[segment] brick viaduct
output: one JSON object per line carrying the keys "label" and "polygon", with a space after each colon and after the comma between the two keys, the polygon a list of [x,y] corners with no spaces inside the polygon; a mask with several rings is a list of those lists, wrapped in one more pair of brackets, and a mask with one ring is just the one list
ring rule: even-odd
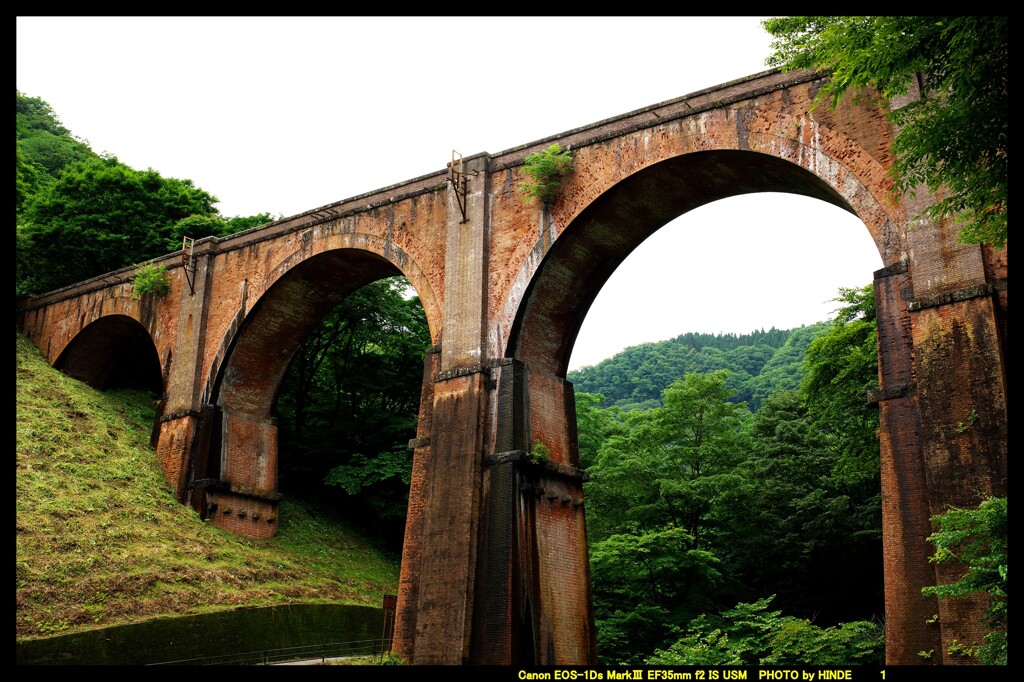
{"label": "brick viaduct", "polygon": [[[981,604],[924,599],[920,587],[951,579],[950,569],[928,563],[930,517],[953,505],[976,505],[981,494],[1006,494],[1006,252],[956,243],[954,225],[917,219],[929,197],[890,199],[891,128],[882,109],[870,104],[808,111],[821,80],[812,74],[768,71],[508,150],[466,157],[460,174],[439,171],[228,237],[197,240],[191,262],[176,253],[159,260],[172,272],[171,294],[132,299],[129,268],[18,303],[18,327],[63,371],[101,387],[117,371],[150,372],[165,394],[153,435],[158,461],[183,503],[191,503],[218,526],[258,537],[275,533],[278,506],[276,429],[270,410],[291,355],[324,314],[349,293],[379,277],[404,274],[422,299],[434,344],[426,357],[399,591],[396,648],[417,664],[593,664],[596,653],[572,385],[564,379],[575,337],[601,286],[635,247],[664,224],[701,204],[750,191],[791,192],[819,199],[856,213],[875,241],[885,267],[874,273],[881,388],[875,396],[881,420],[885,601],[888,663],[921,664],[917,652],[976,638]],[[516,194],[524,157],[557,142],[573,151],[575,170],[554,205],[526,204]],[[533,465],[522,455],[538,441],[551,452],[548,462]],[[740,245],[722,243],[719,263]]]}

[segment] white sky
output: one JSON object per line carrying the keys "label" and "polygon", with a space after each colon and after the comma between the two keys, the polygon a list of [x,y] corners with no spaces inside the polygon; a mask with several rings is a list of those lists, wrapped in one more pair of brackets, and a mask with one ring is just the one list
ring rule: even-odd
{"label": "white sky", "polygon": [[[16,86],[23,94],[45,100],[74,135],[136,169],[152,168],[165,177],[188,179],[217,198],[223,216],[246,216],[265,212],[285,217],[446,168],[453,149],[464,155],[494,153],[765,70],[770,40],[757,17],[672,17],[16,17]],[[738,333],[811,324],[831,317],[838,288],[866,285],[882,263],[865,227],[856,217],[823,202],[789,195],[763,194],[722,200],[695,210],[664,227],[632,254],[602,290],[580,331],[570,367],[594,364],[631,345],[670,338],[686,332]]]}

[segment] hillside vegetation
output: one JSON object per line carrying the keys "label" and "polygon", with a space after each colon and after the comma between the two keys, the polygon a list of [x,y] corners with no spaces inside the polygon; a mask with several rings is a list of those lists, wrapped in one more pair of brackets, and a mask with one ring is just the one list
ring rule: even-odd
{"label": "hillside vegetation", "polygon": [[732,392],[731,402],[745,402],[755,412],[764,400],[777,391],[798,389],[803,377],[803,361],[808,345],[828,330],[828,324],[820,323],[789,330],[755,331],[744,335],[686,333],[675,338],[633,346],[595,365],[583,367],[568,374],[567,379],[573,383],[576,393],[602,394],[604,407],[616,407],[626,410],[660,407],[662,394],[673,382],[691,372],[708,373],[724,369],[729,371],[726,385]]}
{"label": "hillside vegetation", "polygon": [[136,391],[102,393],[51,368],[32,343],[18,333],[16,396],[16,632],[19,640],[169,616],[200,613],[237,607],[293,603],[331,603],[379,606],[383,594],[397,591],[400,557],[378,548],[376,540],[362,536],[321,510],[286,499],[282,504],[280,532],[270,540],[246,539],[215,528],[177,500],[158,466],[149,439],[155,407],[153,397]]}

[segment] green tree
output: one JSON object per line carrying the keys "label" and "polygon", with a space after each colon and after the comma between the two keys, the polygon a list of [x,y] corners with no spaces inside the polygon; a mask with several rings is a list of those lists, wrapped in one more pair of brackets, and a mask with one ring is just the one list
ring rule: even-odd
{"label": "green tree", "polygon": [[29,136],[18,140],[17,147],[24,157],[40,170],[48,182],[57,179],[64,168],[76,162],[99,157],[87,145],[69,136],[59,136],[46,131],[33,131]]}
{"label": "green tree", "polygon": [[880,468],[880,453],[877,434],[879,423],[877,408],[867,403],[868,392],[878,388],[877,338],[873,284],[858,288],[841,288],[839,295],[834,301],[841,305],[825,334],[818,336],[807,346],[804,363],[805,376],[801,388],[816,427],[827,439],[827,446],[835,451],[836,475],[851,485],[864,484],[873,487],[878,479]]}
{"label": "green tree", "polygon": [[664,390],[663,407],[625,413],[623,430],[606,439],[600,450],[597,464],[589,469],[592,479],[587,489],[589,508],[596,508],[593,526],[595,537],[640,529],[649,530],[666,525],[683,528],[699,540],[709,526],[709,513],[719,492],[734,482],[733,470],[744,457],[749,444],[747,426],[749,414],[745,405],[730,402],[733,391],[727,388],[728,370],[719,370],[708,374],[690,373]]}
{"label": "green tree", "polygon": [[[665,478],[658,481],[663,499],[674,523],[688,529],[699,538],[708,526],[715,500],[736,481],[735,468],[745,458],[749,444],[749,413],[745,403],[736,404],[728,400],[734,392],[727,387],[730,371],[718,370],[708,374],[689,374],[666,389],[663,400],[664,408],[653,411],[653,428],[648,432],[659,452],[659,458],[665,466]],[[640,432],[648,437],[646,427]]]}
{"label": "green tree", "polygon": [[[873,290],[869,287],[841,290],[834,320],[788,332],[755,333],[748,338],[688,334],[668,342],[640,345],[569,376],[576,386],[606,387],[617,395],[642,397],[674,367],[687,366],[684,378],[673,381],[653,408],[602,407],[602,396],[580,391],[577,404],[580,450],[590,480],[585,485],[598,650],[605,664],[641,664],[657,648],[668,649],[700,615],[718,612],[731,603],[759,600],[772,593],[787,615],[764,616],[765,632],[778,625],[789,639],[758,642],[759,657],[777,661],[866,662],[880,655],[880,626],[872,622],[883,609],[879,458],[877,442],[877,412],[867,404],[867,391],[878,384]],[[762,391],[763,404],[750,415],[732,381],[750,370],[778,375],[765,384],[745,383]],[[736,651],[728,650],[729,658],[664,659],[659,662],[687,664],[737,662]],[[630,373],[648,378],[630,382]]]}
{"label": "green tree", "polygon": [[941,200],[926,212],[934,219],[952,217],[960,223],[960,240],[969,243],[990,243],[1002,248],[1007,238],[1008,108],[1008,16],[798,16],[771,18],[762,24],[773,37],[772,52],[766,64],[788,69],[828,70],[830,78],[819,92],[818,101],[829,100],[834,107],[849,90],[859,96],[871,88],[887,100],[906,94],[916,80],[927,96],[891,111],[890,120],[899,128],[893,143],[895,189],[912,192],[923,184]]}
{"label": "green tree", "polygon": [[601,445],[609,438],[624,431],[625,427],[617,410],[605,409],[600,407],[604,400],[604,395],[581,392],[575,395],[576,417],[581,468],[586,469],[597,463]]}
{"label": "green tree", "polygon": [[163,177],[154,170],[137,171],[110,157],[79,161],[64,168],[56,182],[31,198],[25,205],[22,228],[31,245],[30,266],[18,289],[29,292],[46,291],[168,253],[168,243],[177,222],[191,215],[215,215],[215,197],[194,186],[191,181]]}
{"label": "green tree", "polygon": [[84,141],[75,138],[60,121],[48,103],[38,98],[27,96],[17,90],[16,101],[16,124],[17,180],[18,184],[17,203],[19,214],[26,199],[36,193],[43,187],[55,181],[64,167],[72,163],[97,156]]}
{"label": "green tree", "polygon": [[752,421],[753,444],[738,471],[744,484],[728,492],[719,503],[723,541],[720,557],[735,568],[751,599],[774,591],[786,612],[815,617],[830,623],[874,616],[882,611],[880,459],[877,409],[867,403],[868,390],[877,387],[877,348],[873,289],[870,285],[859,289],[841,289],[836,301],[841,305],[831,323],[805,329],[801,390],[777,391],[767,396]]}
{"label": "green tree", "polygon": [[714,597],[722,581],[725,568],[713,552],[698,547],[695,538],[684,529],[667,525],[655,529],[613,535],[591,546],[591,569],[595,592],[595,617],[599,652],[604,662],[615,665],[639,665],[655,644],[671,642],[677,633],[675,623],[686,622],[719,603]]}
{"label": "green tree", "polygon": [[796,391],[780,391],[768,397],[752,420],[752,443],[746,460],[737,468],[741,483],[724,491],[717,508],[719,556],[733,569],[744,589],[735,595],[741,599],[756,599],[772,592],[777,595],[775,604],[789,614],[815,619],[818,624],[878,617],[884,610],[879,482],[850,486],[833,474],[840,453],[827,446],[829,440],[815,428],[802,395]]}
{"label": "green tree", "polygon": [[38,191],[41,181],[41,174],[35,165],[29,162],[19,145],[16,149],[16,213],[20,215],[25,202]]}
{"label": "green tree", "polygon": [[686,622],[708,609],[719,608],[730,576],[716,552],[716,511],[722,495],[739,483],[733,471],[747,450],[745,405],[729,402],[732,392],[727,388],[728,372],[723,370],[706,375],[691,372],[664,391],[663,407],[623,413],[621,426],[604,439],[596,463],[589,467],[590,480],[586,485],[588,525],[599,650],[606,663],[636,664],[660,642],[667,645],[676,635],[675,624]]}
{"label": "green tree", "polygon": [[276,219],[269,213],[262,213],[252,216],[239,216],[225,219],[218,214],[193,214],[181,219],[174,224],[170,237],[165,247],[167,252],[172,252],[182,248],[184,236],[196,239],[210,236],[223,237],[249,229],[269,224]]}
{"label": "green tree", "polygon": [[38,97],[31,97],[16,90],[16,111],[17,135],[19,139],[29,136],[32,131],[44,131],[57,136],[71,136],[70,132],[60,121],[50,105]]}
{"label": "green tree", "polygon": [[937,549],[929,559],[936,563],[959,563],[967,568],[962,578],[956,582],[923,588],[923,594],[943,598],[962,598],[983,594],[989,601],[986,618],[991,629],[980,644],[960,643],[960,652],[975,655],[983,665],[1007,665],[1007,595],[1008,561],[1007,547],[1008,531],[1007,498],[989,496],[975,509],[954,508],[932,518],[938,529],[928,539]]}
{"label": "green tree", "polygon": [[72,135],[45,101],[16,92],[16,207],[17,211],[16,276],[18,294],[39,293],[181,249],[183,237],[224,236],[273,222],[270,213],[224,218],[214,208],[217,199],[186,180],[164,178],[154,171],[136,171],[112,158],[103,158],[92,151],[87,142]]}

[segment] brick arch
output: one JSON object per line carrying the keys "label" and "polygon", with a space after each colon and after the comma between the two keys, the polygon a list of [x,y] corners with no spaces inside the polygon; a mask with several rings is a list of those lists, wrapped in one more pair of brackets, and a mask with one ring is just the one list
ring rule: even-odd
{"label": "brick arch", "polygon": [[103,315],[81,329],[60,352],[54,363],[55,368],[100,390],[125,386],[144,388],[159,394],[164,393],[164,383],[157,348],[146,327],[134,317],[121,313]]}
{"label": "brick arch", "polygon": [[223,360],[210,388],[211,409],[208,437],[200,439],[190,476],[193,482],[217,480],[216,485],[203,496],[193,496],[193,504],[223,528],[259,537],[273,535],[276,530],[277,501],[277,429],[272,417],[273,403],[293,355],[316,325],[349,294],[381,278],[402,275],[413,281],[425,282],[409,259],[392,247],[387,257],[370,250],[354,248],[331,249],[296,261],[286,260],[262,279],[265,285],[239,325],[233,325],[222,354]]}
{"label": "brick arch", "polygon": [[892,135],[883,119],[873,123],[882,127],[867,139],[851,137],[853,131],[841,132],[836,125],[835,117],[842,117],[844,110],[819,113],[821,121],[807,115],[780,115],[773,129],[766,131],[746,131],[742,148],[771,155],[796,164],[822,180],[842,197],[844,206],[862,220],[876,245],[885,266],[892,266],[907,260],[910,247],[908,243],[906,219],[894,193],[894,182],[889,171],[890,153],[884,142]]}
{"label": "brick arch", "polygon": [[[328,290],[325,295],[333,300],[319,317],[317,322],[346,296],[362,286],[380,278],[400,275],[404,276],[416,292],[423,307],[433,344],[437,342],[441,332],[442,302],[435,294],[429,279],[417,263],[401,248],[376,236],[362,233],[348,233],[330,247],[312,256],[299,252],[279,263],[265,275],[261,273],[255,285],[247,280],[242,283],[244,290],[242,306],[235,318],[226,328],[211,362],[209,372],[203,384],[202,394],[206,403],[217,402],[217,397],[230,355],[238,342],[244,326],[249,324],[261,301],[280,282],[306,276],[297,274],[299,270],[305,271],[307,263],[326,256],[356,263],[365,258],[366,264],[373,270],[372,263],[377,263],[382,274],[374,276],[353,287],[343,281],[336,285],[330,283],[329,278],[344,278],[344,264],[337,272],[328,272],[319,276]],[[337,256],[342,252],[348,252],[349,256]]]}
{"label": "brick arch", "polygon": [[356,290],[378,279],[405,274],[391,261],[373,252],[353,249],[336,249],[312,256],[289,268],[280,268],[267,277],[269,284],[252,306],[241,325],[234,334],[211,391],[214,403],[263,417],[269,417],[276,390],[292,356],[311,331],[331,309]]}
{"label": "brick arch", "polygon": [[[564,378],[576,337],[592,302],[615,269],[649,236],[669,222],[695,208],[727,197],[759,192],[795,193],[824,201],[855,214],[845,197],[825,180],[793,162],[763,153],[738,150],[718,150],[692,153],[661,161],[634,173],[600,195],[566,226],[541,259],[536,259],[533,273],[520,272],[520,278],[530,277],[516,311],[506,348],[506,356],[524,361],[533,368]],[[544,247],[539,241],[536,250]]]}
{"label": "brick arch", "polygon": [[[49,315],[40,320],[44,325],[55,325],[57,333],[50,333],[41,349],[52,366],[56,364],[59,358],[85,328],[107,317],[122,316],[133,320],[142,326],[155,345],[160,356],[164,355],[166,349],[161,336],[157,310],[159,299],[153,294],[134,299],[130,280],[105,289],[94,292],[91,299],[87,301],[77,298],[60,302]],[[35,334],[39,330],[25,329],[26,333]]]}

